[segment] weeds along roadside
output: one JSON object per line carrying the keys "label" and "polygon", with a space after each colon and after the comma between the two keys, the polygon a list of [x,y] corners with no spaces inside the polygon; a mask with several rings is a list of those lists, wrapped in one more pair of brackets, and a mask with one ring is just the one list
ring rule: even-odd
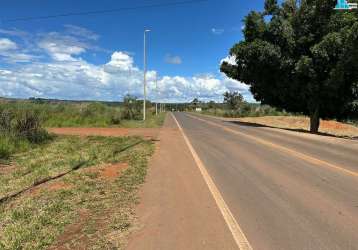
{"label": "weeds along roadside", "polygon": [[[45,120],[54,119],[56,113],[52,113],[46,118],[43,114],[58,107],[52,105],[13,103],[9,105],[0,105],[0,153],[0,229],[0,249],[47,249],[51,246],[59,246],[63,243],[63,235],[68,226],[79,223],[77,218],[81,218],[81,230],[66,240],[66,244],[73,244],[73,249],[86,243],[94,249],[123,248],[126,236],[134,221],[133,207],[137,200],[136,191],[138,187],[144,180],[146,174],[147,160],[153,151],[152,143],[136,137],[126,137],[114,138],[96,137],[52,136],[48,134],[41,124]],[[108,165],[122,163],[128,166],[116,178],[110,181],[104,179],[101,175]],[[88,104],[91,115],[97,113],[106,113],[96,104]],[[163,114],[161,118],[151,119],[139,126],[159,126],[157,121],[164,120]],[[138,126],[135,120],[126,122],[131,126]],[[65,105],[65,109],[73,110],[77,108],[71,105]],[[86,239],[84,243],[78,239]],[[90,216],[91,220],[86,220]]]}
{"label": "weeds along roadside", "polygon": [[144,122],[142,120],[142,111],[140,101],[133,97],[126,97],[121,105],[111,105],[97,102],[75,103],[53,103],[24,100],[0,102],[0,162],[7,161],[12,154],[25,151],[32,145],[50,142],[53,137],[48,134],[44,128],[53,127],[124,127],[128,128],[149,127],[159,127],[164,123],[165,114],[161,113],[159,116],[155,116],[155,109],[149,107],[147,115],[148,119]]}
{"label": "weeds along roadside", "polygon": [[[0,192],[1,196],[26,188],[41,179],[67,171],[80,162],[86,162],[80,169],[73,171],[57,180],[46,183],[0,204],[0,249],[47,249],[50,245],[61,246],[64,232],[68,230],[68,225],[79,223],[81,230],[76,231],[70,238],[66,238],[66,244],[70,244],[73,249],[84,244],[88,244],[90,249],[113,249],[113,247],[122,248],[125,243],[125,237],[133,225],[134,217],[133,208],[137,200],[136,192],[139,185],[144,182],[148,157],[153,153],[153,143],[137,137],[88,137],[84,138],[69,136],[61,136],[48,145],[39,145],[24,153],[18,153],[13,156],[13,162],[16,167],[7,173],[0,175]],[[118,176],[110,180],[103,178],[102,173],[107,167],[119,163],[127,165]],[[60,187],[55,189],[50,187]]]}
{"label": "weeds along roadside", "polygon": [[130,96],[126,96],[123,102],[114,104],[99,102],[63,102],[47,101],[25,100],[17,100],[0,102],[0,112],[6,110],[7,110],[13,113],[23,112],[26,110],[30,110],[36,114],[42,122],[44,127],[130,127],[160,127],[162,122],[163,113],[160,117],[155,116],[155,106],[148,102],[147,118],[147,122],[143,124],[142,117],[142,101],[138,100],[134,97]]}
{"label": "weeds along roadside", "polygon": [[49,141],[53,138],[41,125],[39,117],[33,112],[29,110],[24,110],[15,112],[8,110],[2,110],[0,113],[0,160],[8,160],[13,153],[27,150],[32,144],[40,144],[45,143]]}

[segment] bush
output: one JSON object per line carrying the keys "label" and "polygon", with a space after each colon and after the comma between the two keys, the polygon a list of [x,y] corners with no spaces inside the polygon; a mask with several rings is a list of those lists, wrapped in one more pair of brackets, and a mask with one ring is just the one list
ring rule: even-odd
{"label": "bush", "polygon": [[108,107],[104,104],[95,102],[96,103],[91,103],[84,108],[82,114],[85,117],[91,117],[95,116],[102,115],[104,114],[107,108]]}
{"label": "bush", "polygon": [[42,143],[47,141],[51,139],[51,137],[46,130],[41,127],[41,123],[39,117],[35,112],[25,109],[20,112],[16,112],[12,110],[3,109],[0,113],[0,159],[7,159],[15,152],[21,151],[28,148],[30,143]]}
{"label": "bush", "polygon": [[26,138],[29,142],[34,143],[41,143],[46,141],[50,139],[50,136],[46,130],[41,127],[40,119],[39,118],[35,113],[27,111],[26,111],[18,117],[15,122],[14,131],[17,136]]}
{"label": "bush", "polygon": [[111,119],[110,121],[112,125],[119,125],[121,122],[122,118],[122,114],[121,112],[117,112],[111,115]]}

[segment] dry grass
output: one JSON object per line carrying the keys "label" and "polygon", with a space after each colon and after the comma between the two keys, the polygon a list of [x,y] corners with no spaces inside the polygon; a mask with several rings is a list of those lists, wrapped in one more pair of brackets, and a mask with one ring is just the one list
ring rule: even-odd
{"label": "dry grass", "polygon": [[[263,117],[253,117],[239,118],[240,121],[245,122],[253,123],[272,127],[288,129],[309,131],[309,117],[277,116],[267,116]],[[353,126],[351,125],[330,120],[331,121],[321,120],[321,123],[319,131],[321,133],[345,137],[358,137],[358,127]]]}

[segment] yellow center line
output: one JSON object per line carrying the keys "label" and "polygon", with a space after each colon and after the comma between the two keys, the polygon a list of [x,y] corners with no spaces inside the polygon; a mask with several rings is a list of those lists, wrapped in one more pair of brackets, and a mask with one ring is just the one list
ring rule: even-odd
{"label": "yellow center line", "polygon": [[192,115],[186,114],[186,116],[188,116],[192,118],[220,128],[228,132],[238,135],[243,136],[261,144],[277,149],[290,154],[296,157],[318,166],[323,166],[331,168],[345,173],[353,176],[358,177],[358,172],[352,171],[345,168],[341,166],[330,163],[326,161],[322,160],[316,158],[289,148],[282,146],[254,136],[232,129],[222,125],[220,125],[214,122],[208,121],[198,117]]}

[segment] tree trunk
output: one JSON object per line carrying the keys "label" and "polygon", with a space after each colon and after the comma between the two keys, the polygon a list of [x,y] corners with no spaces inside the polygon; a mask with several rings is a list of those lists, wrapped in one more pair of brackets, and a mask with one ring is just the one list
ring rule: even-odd
{"label": "tree trunk", "polygon": [[310,114],[310,132],[313,133],[318,133],[319,125],[320,125],[319,108],[317,107],[314,112]]}

